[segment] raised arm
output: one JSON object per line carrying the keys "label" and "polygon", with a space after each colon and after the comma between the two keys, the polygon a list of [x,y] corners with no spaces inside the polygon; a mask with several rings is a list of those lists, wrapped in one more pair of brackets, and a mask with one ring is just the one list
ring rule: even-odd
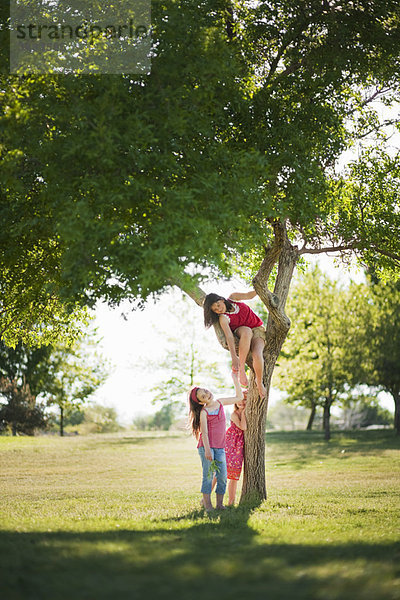
{"label": "raised arm", "polygon": [[232,377],[235,389],[235,396],[224,398],[220,398],[218,399],[221,404],[225,405],[234,404],[241,401],[242,400],[244,396],[238,378],[238,373],[236,372],[232,372]]}
{"label": "raised arm", "polygon": [[236,293],[232,293],[229,297],[229,299],[235,301],[248,300],[252,299],[257,295],[254,289],[253,291],[243,293],[237,292]]}

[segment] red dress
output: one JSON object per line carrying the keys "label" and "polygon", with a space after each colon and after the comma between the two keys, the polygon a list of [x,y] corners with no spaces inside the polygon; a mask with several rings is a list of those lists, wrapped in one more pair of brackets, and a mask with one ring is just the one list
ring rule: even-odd
{"label": "red dress", "polygon": [[231,425],[226,432],[226,443],[225,443],[227,467],[227,478],[230,479],[239,480],[242,468],[243,461],[244,441],[244,432],[236,424],[231,421]]}
{"label": "red dress", "polygon": [[240,302],[232,302],[233,306],[233,312],[227,312],[222,314],[228,317],[229,325],[230,329],[234,331],[239,327],[244,325],[252,329],[258,327],[263,326],[263,322],[260,317],[253,312],[247,304]]}

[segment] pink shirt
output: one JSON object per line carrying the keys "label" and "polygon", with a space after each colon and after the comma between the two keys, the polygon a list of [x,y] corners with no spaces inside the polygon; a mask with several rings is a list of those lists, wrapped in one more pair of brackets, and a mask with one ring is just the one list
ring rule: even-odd
{"label": "pink shirt", "polygon": [[[208,435],[210,448],[225,448],[226,423],[226,419],[223,405],[218,401],[219,405],[218,414],[212,415],[209,414],[206,408],[205,408],[207,415],[207,419]],[[200,434],[200,437],[197,448],[204,446],[202,438],[202,434]]]}
{"label": "pink shirt", "polygon": [[240,302],[232,302],[234,310],[234,312],[228,313],[222,313],[228,317],[230,329],[234,331],[239,327],[244,325],[252,329],[256,327],[263,326],[263,322],[260,317],[257,316],[247,304]]}

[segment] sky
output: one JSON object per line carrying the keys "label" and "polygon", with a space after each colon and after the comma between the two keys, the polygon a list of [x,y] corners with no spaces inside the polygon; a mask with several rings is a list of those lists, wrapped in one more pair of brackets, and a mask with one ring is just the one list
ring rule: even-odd
{"label": "sky", "polygon": [[[167,351],[178,344],[188,326],[193,328],[195,343],[207,359],[219,361],[228,381],[230,381],[230,354],[221,348],[213,330],[204,330],[202,310],[190,299],[183,300],[185,295],[179,289],[174,289],[161,297],[157,302],[149,301],[144,310],[132,311],[128,302],[113,310],[103,303],[97,306],[94,323],[100,340],[99,351],[113,366],[107,381],[99,388],[92,398],[97,403],[115,408],[121,423],[128,425],[137,417],[153,413],[161,407],[152,403],[155,393],[151,388],[162,386],[168,375],[168,369],[161,371],[157,369],[157,363],[165,359]],[[323,255],[312,259],[332,278],[345,283],[351,280],[359,282],[364,278],[362,271],[353,268],[349,273],[344,266],[335,266],[334,258]],[[214,292],[227,297],[231,292],[247,291],[251,288],[238,278],[227,281],[210,282],[201,286],[206,293]],[[229,388],[214,390],[208,381],[197,381],[197,385],[209,387],[215,393],[223,395]],[[283,396],[280,391],[272,388],[270,394],[270,400],[272,404]],[[382,403],[388,408],[392,409],[392,402],[385,397]],[[183,394],[182,401],[187,397]]]}

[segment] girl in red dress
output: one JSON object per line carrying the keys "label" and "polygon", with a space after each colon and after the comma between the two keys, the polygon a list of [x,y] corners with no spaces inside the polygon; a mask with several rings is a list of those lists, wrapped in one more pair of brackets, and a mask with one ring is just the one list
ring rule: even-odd
{"label": "girl in red dress", "polygon": [[227,468],[228,490],[228,505],[234,505],[238,481],[239,480],[242,468],[244,449],[244,432],[247,428],[247,424],[245,414],[245,409],[246,399],[234,404],[234,410],[231,416],[231,423],[226,433],[226,440],[225,444]]}
{"label": "girl in red dress", "polygon": [[[246,357],[251,349],[257,388],[261,398],[265,397],[266,391],[263,381],[264,358],[263,353],[265,342],[265,330],[262,320],[244,303],[239,301],[255,298],[256,294],[255,290],[244,293],[233,293],[226,299],[216,294],[208,294],[203,303],[204,317],[204,323],[207,328],[219,321],[226,338],[227,343],[232,359],[232,371],[239,371],[239,380],[242,386],[249,386],[245,370]],[[239,357],[236,353],[234,334],[239,338]]]}

